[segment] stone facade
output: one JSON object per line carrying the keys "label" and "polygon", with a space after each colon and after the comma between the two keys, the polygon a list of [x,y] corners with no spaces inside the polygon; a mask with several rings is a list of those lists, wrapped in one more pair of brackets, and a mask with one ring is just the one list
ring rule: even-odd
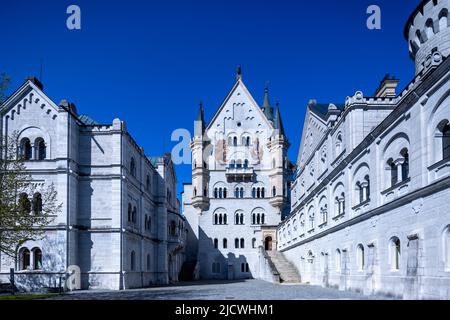
{"label": "stone facade", "polygon": [[298,268],[303,282],[319,285],[336,287],[342,290],[355,290],[368,294],[381,293],[408,299],[450,298],[450,170],[450,62],[449,56],[450,32],[448,16],[449,0],[423,1],[407,23],[405,34],[409,43],[411,56],[416,62],[416,77],[399,95],[393,93],[398,81],[389,77],[384,78],[374,97],[365,97],[361,91],[347,98],[344,105],[321,105],[312,100],[307,109],[298,161],[298,171],[292,187],[292,200],[291,215],[278,227],[278,249]]}
{"label": "stone facade", "polygon": [[0,280],[8,283],[10,268],[15,268],[17,287],[28,290],[59,286],[59,276],[64,277],[68,268],[79,268],[81,273],[81,288],[123,289],[147,286],[153,284],[166,284],[170,280],[175,281],[183,260],[186,233],[185,222],[179,212],[179,203],[176,197],[176,177],[170,154],[156,158],[148,158],[130,135],[123,120],[115,119],[112,124],[102,125],[86,116],[78,114],[74,105],[63,100],[58,106],[43,92],[42,83],[31,77],[0,107],[0,132],[3,137],[18,133],[20,145],[31,150],[25,166],[32,176],[34,183],[46,185],[53,183],[58,193],[58,201],[63,208],[48,227],[43,239],[27,242],[18,249],[16,260],[2,254],[0,258]]}
{"label": "stone facade", "polygon": [[192,184],[185,184],[182,202],[184,214],[189,224],[189,231],[187,245],[187,260],[197,263],[196,276],[203,279],[230,279],[257,278],[259,273],[259,253],[261,245],[276,248],[276,229],[285,211],[289,209],[288,200],[290,163],[287,158],[288,142],[283,129],[279,108],[275,112],[269,101],[267,87],[262,108],[257,104],[245,86],[238,71],[237,81],[207,127],[204,118],[202,105],[195,126],[194,138],[191,143],[192,157]]}

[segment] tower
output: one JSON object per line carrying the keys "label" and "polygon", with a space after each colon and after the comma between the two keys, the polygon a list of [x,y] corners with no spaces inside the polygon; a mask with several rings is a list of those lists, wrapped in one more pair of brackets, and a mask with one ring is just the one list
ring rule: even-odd
{"label": "tower", "polygon": [[205,148],[207,143],[205,139],[205,125],[203,105],[200,101],[198,116],[194,126],[194,136],[190,146],[192,153],[192,176],[193,192],[192,205],[201,212],[207,209],[209,205],[208,190],[208,170],[207,163],[204,157]]}
{"label": "tower", "polygon": [[409,44],[409,51],[411,58],[415,61],[416,67],[416,75],[428,69],[433,65],[439,64],[446,57],[450,54],[450,22],[448,18],[448,8],[450,4],[450,0],[423,0],[410,17],[406,24],[404,32],[405,37]]}

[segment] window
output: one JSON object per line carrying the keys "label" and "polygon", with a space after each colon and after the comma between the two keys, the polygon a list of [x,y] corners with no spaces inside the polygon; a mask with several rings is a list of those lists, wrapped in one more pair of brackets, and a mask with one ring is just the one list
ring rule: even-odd
{"label": "window", "polygon": [[150,254],[147,254],[146,262],[147,264],[147,270],[150,271],[151,267],[151,259]]}
{"label": "window", "polygon": [[387,164],[390,171],[390,178],[391,186],[395,186],[397,184],[398,176],[398,172],[397,167],[392,158],[388,160]]}
{"label": "window", "polygon": [[265,224],[265,215],[264,214],[265,213],[261,214],[261,224]]}
{"label": "window", "polygon": [[399,270],[400,266],[401,248],[400,240],[396,237],[392,237],[390,241],[390,249],[389,247],[390,258],[391,270]]}
{"label": "window", "polygon": [[134,271],[136,267],[136,255],[134,251],[132,251],[130,255],[130,267],[131,271]]}
{"label": "window", "polygon": [[214,188],[214,198],[216,198],[217,200],[218,196],[218,188]]}
{"label": "window", "polygon": [[234,137],[233,140],[233,146],[237,146],[238,145],[238,141],[237,137]]}
{"label": "window", "polygon": [[321,211],[322,223],[326,223],[328,218],[327,205],[328,204],[324,204],[324,206],[319,210]]}
{"label": "window", "polygon": [[27,214],[31,213],[31,203],[26,193],[21,193],[19,196],[19,201],[18,205],[20,213],[23,214]]}
{"label": "window", "polygon": [[244,189],[242,186],[239,191],[239,194],[241,199],[244,198]]}
{"label": "window", "polygon": [[241,250],[243,248],[245,248],[245,241],[242,237],[240,240],[240,246]]}
{"label": "window", "polygon": [[337,272],[340,272],[341,270],[341,252],[338,248],[336,251],[335,258],[335,267]]}
{"label": "window", "polygon": [[151,184],[150,183],[150,177],[151,176],[147,175],[146,180],[146,190],[149,191],[150,191]]}
{"label": "window", "polygon": [[432,19],[428,19],[426,22],[425,27],[426,25],[426,32],[428,39],[432,37],[435,33],[434,27],[434,23]]}
{"label": "window", "polygon": [[128,222],[131,222],[132,220],[132,206],[129,202],[128,207]]}
{"label": "window", "polygon": [[227,249],[227,240],[225,237],[223,240],[223,248],[226,249]]}
{"label": "window", "polygon": [[256,238],[253,238],[252,241],[252,248],[256,248]]}
{"label": "window", "polygon": [[450,123],[448,120],[444,120],[439,124],[438,129],[438,138],[440,138],[441,142],[442,156],[441,158],[438,158],[438,160],[450,160]]}
{"label": "window", "polygon": [[133,207],[132,216],[132,222],[135,223],[136,223],[137,219],[137,208],[135,207]]}
{"label": "window", "polygon": [[214,240],[214,248],[217,249],[218,249],[218,240],[216,237]]}
{"label": "window", "polygon": [[261,198],[265,198],[265,189],[263,186],[261,189]]}
{"label": "window", "polygon": [[173,237],[177,235],[177,231],[176,222],[173,220],[171,220],[169,227],[169,235]]}
{"label": "window", "polygon": [[251,146],[249,145],[251,144],[250,137],[246,137],[246,141],[245,145],[247,146]]}
{"label": "window", "polygon": [[220,263],[218,262],[213,262],[212,267],[212,273],[217,274],[221,273],[220,272],[221,266],[220,268]]}
{"label": "window", "polygon": [[136,167],[134,158],[131,158],[130,165],[130,173],[134,178],[136,175]]}
{"label": "window", "polygon": [[244,169],[247,169],[249,166],[249,162],[246,158],[244,161]]}
{"label": "window", "polygon": [[254,188],[256,187],[252,188],[252,198],[256,198],[256,188]]}
{"label": "window", "polygon": [[30,253],[29,249],[25,248],[23,248],[20,252],[20,270],[28,270],[30,266]]}
{"label": "window", "polygon": [[273,197],[277,196],[276,195],[276,187],[274,186],[273,185],[272,192]]}
{"label": "window", "polygon": [[450,271],[450,226],[447,226],[443,234],[443,253],[445,265],[445,269],[446,271]]}
{"label": "window", "polygon": [[32,158],[32,149],[30,140],[28,138],[24,138],[21,140],[20,147],[20,155],[22,159],[27,160],[31,160]]}
{"label": "window", "polygon": [[238,249],[239,247],[239,239],[237,238],[235,238],[235,248]]}
{"label": "window", "polygon": [[42,268],[42,253],[41,249],[37,248],[35,248],[31,251],[33,252],[34,262],[33,269],[36,270],[41,270]]}
{"label": "window", "polygon": [[42,197],[40,193],[35,193],[33,197],[33,203],[32,201],[33,209],[33,213],[36,215],[38,215],[42,213]]}
{"label": "window", "polygon": [[357,262],[358,270],[363,271],[365,267],[365,263],[364,246],[361,244],[360,243],[357,247]]}
{"label": "window", "polygon": [[409,156],[408,149],[404,148],[400,153],[403,157],[403,163],[401,164],[402,180],[403,181],[405,181],[409,176]]}
{"label": "window", "polygon": [[41,138],[37,138],[35,142],[36,158],[38,160],[42,160],[46,159],[46,148],[45,141]]}

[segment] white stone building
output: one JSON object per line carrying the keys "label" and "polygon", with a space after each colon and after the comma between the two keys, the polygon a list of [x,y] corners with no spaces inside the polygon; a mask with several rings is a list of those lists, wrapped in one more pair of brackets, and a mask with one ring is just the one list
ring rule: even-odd
{"label": "white stone building", "polygon": [[75,106],[64,100],[57,106],[43,91],[42,83],[31,77],[0,106],[0,132],[3,137],[18,133],[22,153],[27,159],[26,166],[36,184],[54,184],[58,193],[58,202],[62,204],[62,209],[47,228],[44,239],[29,241],[18,248],[16,260],[0,253],[0,282],[9,282],[10,268],[14,268],[17,287],[27,290],[58,286],[60,276],[65,276],[68,266],[79,266],[81,273],[81,288],[121,289],[139,287],[176,281],[184,258],[184,245],[186,234],[185,222],[179,212],[179,203],[176,197],[176,177],[170,154],[156,158],[148,158],[130,135],[123,121],[115,118],[112,124],[100,125],[85,115],[78,115]]}
{"label": "white stone building", "polygon": [[449,0],[427,0],[421,2],[407,23],[405,33],[411,55],[416,65],[416,75],[404,90],[395,94],[398,81],[387,76],[373,96],[364,96],[361,91],[346,99],[345,105],[321,105],[312,100],[307,108],[298,160],[298,170],[292,188],[292,214],[278,227],[278,250],[297,267],[304,283],[337,287],[342,290],[355,290],[370,294],[377,292],[405,298],[450,298],[450,82],[450,39]]}
{"label": "white stone building", "polygon": [[270,250],[276,246],[276,227],[280,223],[284,211],[289,209],[288,194],[291,165],[287,158],[289,143],[285,135],[278,106],[276,110],[270,105],[267,87],[262,108],[257,104],[243,83],[239,68],[237,81],[215,114],[209,125],[205,122],[202,105],[195,126],[194,136],[191,143],[192,157],[192,184],[185,184],[183,196],[183,213],[189,224],[187,247],[187,260],[195,270],[196,277],[204,279],[237,279],[258,277],[259,269],[259,256],[263,246]]}

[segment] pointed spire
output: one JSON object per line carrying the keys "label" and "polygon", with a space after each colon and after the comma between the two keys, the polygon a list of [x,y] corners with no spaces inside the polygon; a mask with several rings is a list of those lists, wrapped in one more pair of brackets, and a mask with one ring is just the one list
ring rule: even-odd
{"label": "pointed spire", "polygon": [[282,136],[285,136],[284,126],[283,125],[279,108],[279,103],[277,100],[276,108],[276,112],[275,116],[274,125],[275,130],[278,130],[279,133],[278,134]]}
{"label": "pointed spire", "polygon": [[273,108],[270,103],[269,99],[268,82],[266,82],[265,86],[265,90],[263,103],[261,108],[266,117],[269,121],[273,121],[274,117],[273,112],[274,111]]}
{"label": "pointed spire", "polygon": [[242,80],[242,70],[241,66],[238,66],[236,72],[236,80]]}
{"label": "pointed spire", "polygon": [[203,103],[201,99],[199,105],[199,110],[197,118],[195,122],[195,127],[194,134],[197,136],[202,136],[205,130],[205,125],[204,114]]}

